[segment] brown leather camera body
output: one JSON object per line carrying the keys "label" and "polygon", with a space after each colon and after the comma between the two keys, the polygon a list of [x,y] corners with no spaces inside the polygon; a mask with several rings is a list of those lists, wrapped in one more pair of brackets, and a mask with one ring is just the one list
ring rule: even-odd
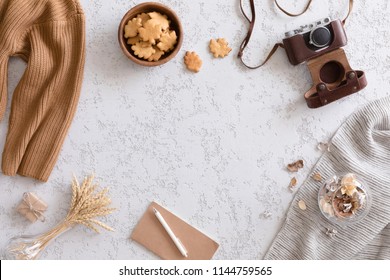
{"label": "brown leather camera body", "polygon": [[321,48],[316,48],[309,45],[308,33],[304,34],[297,34],[283,40],[283,44],[289,60],[292,65],[297,65],[306,62],[312,77],[313,85],[304,95],[309,108],[317,108],[328,104],[349,95],[357,92],[366,87],[367,81],[363,71],[355,71],[350,66],[348,60],[342,47],[347,44],[347,38],[341,20],[333,20],[326,27],[330,32],[332,39],[328,46]]}
{"label": "brown leather camera body", "polygon": [[283,39],[283,44],[289,60],[292,65],[297,65],[302,63],[308,60],[322,55],[323,54],[344,46],[347,44],[347,37],[341,21],[339,20],[332,21],[326,26],[329,30],[331,34],[332,38],[332,42],[325,48],[318,50],[313,49],[310,45],[307,44],[307,38],[304,38],[308,35],[301,34],[297,34],[291,37]]}

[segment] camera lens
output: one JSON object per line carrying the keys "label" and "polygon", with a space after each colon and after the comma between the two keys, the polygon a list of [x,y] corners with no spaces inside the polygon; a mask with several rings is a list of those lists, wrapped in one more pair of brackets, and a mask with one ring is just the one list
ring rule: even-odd
{"label": "camera lens", "polygon": [[325,27],[319,27],[311,31],[310,36],[310,43],[315,46],[320,48],[329,45],[331,40],[331,34],[329,30]]}

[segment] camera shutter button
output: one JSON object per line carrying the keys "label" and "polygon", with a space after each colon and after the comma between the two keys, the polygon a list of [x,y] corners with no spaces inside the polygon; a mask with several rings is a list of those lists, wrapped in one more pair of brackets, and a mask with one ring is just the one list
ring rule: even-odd
{"label": "camera shutter button", "polygon": [[330,44],[331,40],[331,34],[328,28],[324,27],[319,27],[311,31],[310,36],[310,43],[315,46],[319,48],[324,47]]}

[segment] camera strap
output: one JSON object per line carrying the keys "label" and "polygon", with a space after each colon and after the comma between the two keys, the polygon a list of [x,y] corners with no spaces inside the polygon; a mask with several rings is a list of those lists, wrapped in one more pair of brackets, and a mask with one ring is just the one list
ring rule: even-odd
{"label": "camera strap", "polygon": [[277,0],[274,0],[274,1],[276,5],[279,9],[280,10],[287,15],[291,17],[296,17],[301,15],[305,13],[309,8],[312,2],[312,0],[309,0],[306,6],[302,12],[295,14],[289,12],[280,6]]}
{"label": "camera strap", "polygon": [[[251,66],[245,63],[243,59],[243,53],[249,42],[255,25],[256,14],[254,0],[249,0],[250,4],[251,16],[249,17],[245,11],[243,7],[243,0],[240,0],[240,6],[241,12],[249,23],[249,26],[247,34],[240,46],[239,51],[237,57],[240,59],[244,66],[250,69],[256,69],[264,66],[273,55],[277,51],[279,47],[284,48],[284,45],[281,43],[276,43],[273,47],[264,61],[260,64],[256,66]],[[292,17],[296,17],[301,15],[305,13],[309,8],[313,0],[309,0],[302,12],[296,14],[288,12],[288,11],[281,7],[277,0],[274,0],[276,7],[288,16]],[[353,6],[353,0],[349,0],[349,6],[347,15],[342,22],[344,25],[352,10]]]}

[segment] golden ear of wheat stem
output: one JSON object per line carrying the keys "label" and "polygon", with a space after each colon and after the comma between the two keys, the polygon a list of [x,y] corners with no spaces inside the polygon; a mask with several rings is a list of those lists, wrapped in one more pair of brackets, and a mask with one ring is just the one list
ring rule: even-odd
{"label": "golden ear of wheat stem", "polygon": [[94,219],[90,219],[90,222],[94,223],[107,230],[110,231],[114,232],[116,230],[111,227],[107,225],[100,221]]}
{"label": "golden ear of wheat stem", "polygon": [[[99,192],[95,194],[95,192],[98,187],[97,185],[93,183],[94,176],[92,175],[87,177],[86,177],[80,186],[76,178],[72,181],[72,190],[73,194],[72,197],[71,206],[69,210],[67,219],[66,220],[70,223],[76,223],[83,224],[95,230],[96,231],[90,222],[90,219],[99,216],[105,216],[111,213],[117,209],[113,208],[106,208],[111,203],[111,199],[107,196],[108,188],[105,188]],[[96,220],[93,220],[93,223],[107,230],[111,230],[112,228]]]}

